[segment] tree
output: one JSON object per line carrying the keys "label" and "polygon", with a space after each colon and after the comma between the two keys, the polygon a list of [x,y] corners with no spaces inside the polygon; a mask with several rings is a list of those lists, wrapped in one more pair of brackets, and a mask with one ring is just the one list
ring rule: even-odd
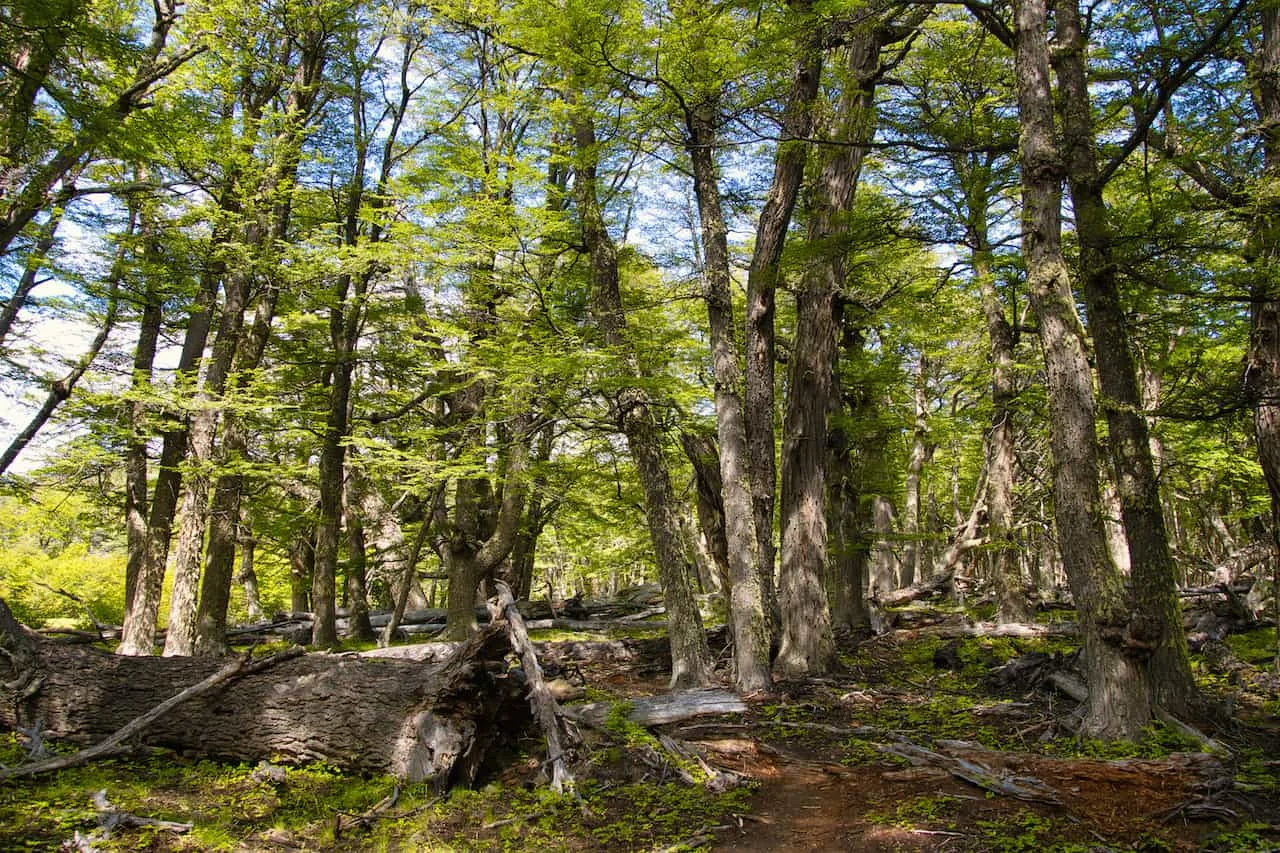
{"label": "tree", "polygon": [[1037,317],[1046,366],[1049,398],[1054,509],[1063,560],[1080,617],[1089,697],[1082,731],[1103,738],[1134,738],[1151,717],[1151,693],[1142,665],[1124,649],[1128,610],[1121,579],[1107,551],[1098,478],[1097,441],[1091,371],[1085,353],[1084,329],[1076,313],[1070,275],[1061,245],[1061,184],[1067,167],[1056,137],[1049,71],[1048,10],[1043,0],[1022,0],[1015,6],[1013,36],[1018,94],[1023,214],[1023,255],[1027,267],[1029,299]]}

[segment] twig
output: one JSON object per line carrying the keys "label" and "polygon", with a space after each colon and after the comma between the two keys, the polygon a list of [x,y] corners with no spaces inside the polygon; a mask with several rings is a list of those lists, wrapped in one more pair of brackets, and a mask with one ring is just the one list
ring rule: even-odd
{"label": "twig", "polygon": [[698,847],[704,844],[712,843],[716,837],[709,831],[710,827],[704,826],[698,830],[695,834],[670,846],[655,851],[655,853],[672,853]]}
{"label": "twig", "polygon": [[527,814],[518,815],[508,818],[494,821],[487,823],[482,826],[482,830],[491,830],[515,823],[535,820],[548,814],[548,810],[544,809]]}
{"label": "twig", "polygon": [[[351,815],[339,812],[335,815],[334,836],[335,840],[339,839],[342,833],[357,826],[364,829],[370,828],[375,820],[384,813],[395,806],[398,801],[401,791],[400,787],[396,784],[390,794],[366,811],[358,815]],[[344,825],[344,818],[349,818],[351,822]]]}
{"label": "twig", "polygon": [[256,673],[289,659],[302,655],[306,651],[298,646],[251,664],[248,653],[230,662],[197,684],[188,687],[131,721],[101,742],[74,754],[12,768],[0,772],[0,779],[21,778],[82,765],[100,757],[127,751],[123,744],[138,735],[154,722],[167,714],[177,706],[239,676]]}

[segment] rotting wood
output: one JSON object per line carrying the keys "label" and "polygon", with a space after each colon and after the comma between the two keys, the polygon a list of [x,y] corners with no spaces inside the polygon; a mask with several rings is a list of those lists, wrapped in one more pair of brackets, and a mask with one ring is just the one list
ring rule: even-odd
{"label": "rotting wood", "polygon": [[942,754],[903,740],[888,744],[878,744],[877,748],[883,753],[903,758],[916,765],[926,764],[938,767],[961,779],[991,792],[1014,797],[1025,801],[1060,804],[1061,800],[1055,791],[1040,780],[1031,777],[1015,776],[989,768],[975,759]]}
{"label": "rotting wood", "polygon": [[126,743],[142,734],[150,725],[166,715],[179,705],[211,691],[216,687],[243,675],[258,673],[305,653],[302,648],[292,648],[251,664],[249,654],[242,655],[203,680],[182,690],[131,721],[101,742],[76,753],[0,770],[0,779],[26,777],[82,765],[99,758],[130,750]]}
{"label": "rotting wood", "polygon": [[568,769],[561,737],[561,712],[557,702],[542,676],[542,670],[522,616],[517,609],[510,589],[503,581],[495,581],[497,591],[495,616],[505,618],[512,647],[519,657],[524,670],[530,705],[546,739],[548,752],[547,761],[552,768],[551,787],[558,793],[571,792],[575,783]]}
{"label": "rotting wood", "polygon": [[747,707],[738,696],[730,691],[717,688],[703,688],[617,702],[601,702],[563,707],[562,712],[570,719],[599,729],[620,704],[628,705],[627,719],[640,725],[647,726],[663,725],[678,722],[699,716],[713,714],[737,714],[746,712]]}
{"label": "rotting wood", "polygon": [[[137,739],[148,745],[164,746],[206,757],[256,762],[264,757],[287,764],[321,760],[351,772],[385,773],[416,781],[429,781],[439,788],[471,783],[492,746],[520,737],[529,723],[529,711],[516,680],[508,675],[505,661],[511,650],[505,626],[489,626],[456,648],[446,660],[426,665],[411,660],[365,659],[356,655],[306,654],[278,664],[270,673],[243,675],[214,690],[185,701],[146,728]],[[91,745],[104,739],[172,693],[215,674],[227,661],[214,658],[113,656],[95,648],[50,642],[19,627],[7,633],[6,649],[12,657],[0,661],[0,725],[15,729],[40,721],[48,738]]]}

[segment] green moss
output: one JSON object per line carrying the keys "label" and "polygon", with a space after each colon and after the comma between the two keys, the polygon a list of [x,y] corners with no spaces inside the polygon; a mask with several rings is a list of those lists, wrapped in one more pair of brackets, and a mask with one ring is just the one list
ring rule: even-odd
{"label": "green moss", "polygon": [[1255,665],[1269,665],[1276,657],[1276,628],[1267,627],[1241,633],[1230,634],[1224,640],[1238,660]]}
{"label": "green moss", "polygon": [[959,798],[944,794],[933,796],[918,796],[898,805],[889,812],[868,812],[867,821],[879,825],[915,828],[923,824],[934,824],[945,821],[950,822],[958,814],[963,801]]}
{"label": "green moss", "polygon": [[1248,822],[1234,830],[1218,832],[1202,849],[1213,853],[1269,853],[1276,850],[1280,839],[1276,832],[1266,824]]}
{"label": "green moss", "polygon": [[1176,752],[1200,752],[1202,746],[1200,742],[1160,722],[1155,722],[1144,728],[1141,738],[1136,741],[1102,741],[1094,739],[1058,738],[1046,746],[1049,753],[1066,757],[1081,757],[1108,760],[1119,760],[1135,758],[1150,759],[1162,758]]}

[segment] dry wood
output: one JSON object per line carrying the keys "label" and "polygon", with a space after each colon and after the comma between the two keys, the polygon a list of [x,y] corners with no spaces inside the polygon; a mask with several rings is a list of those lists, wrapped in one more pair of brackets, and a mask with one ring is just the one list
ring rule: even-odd
{"label": "dry wood", "polygon": [[100,826],[104,837],[117,827],[134,828],[148,826],[179,834],[191,831],[194,827],[193,823],[172,821],[143,817],[120,811],[109,802],[104,789],[96,792],[91,799],[97,812]]}
{"label": "dry wood", "polygon": [[560,708],[542,676],[542,670],[522,617],[516,608],[511,591],[505,583],[497,581],[495,585],[497,589],[496,605],[497,613],[506,619],[512,648],[520,657],[528,687],[529,702],[546,739],[548,752],[547,760],[552,769],[552,787],[558,794],[573,790],[574,780],[567,768],[561,737]]}
{"label": "dry wood", "polygon": [[[255,762],[263,758],[288,763],[322,760],[349,771],[392,774],[416,781],[428,780],[440,788],[471,783],[491,746],[519,737],[530,718],[518,684],[506,674],[510,643],[504,626],[489,626],[455,649],[450,657],[428,666],[411,660],[366,659],[356,655],[308,654],[280,663],[269,673],[242,673],[218,689],[187,699],[142,731],[138,738],[146,744],[170,747],[205,756]],[[27,727],[38,719],[49,737],[90,745],[107,738],[170,695],[216,674],[227,662],[216,658],[130,657],[107,654],[97,649],[50,642],[22,630],[7,633],[6,652],[22,664],[0,680],[0,726]]]}
{"label": "dry wood", "polygon": [[335,815],[334,832],[334,840],[340,839],[343,833],[353,828],[369,829],[375,821],[396,805],[402,790],[397,784],[389,794],[369,809],[358,815],[350,815],[339,812]]}
{"label": "dry wood", "polygon": [[974,758],[957,757],[933,751],[904,740],[877,746],[882,752],[904,758],[916,765],[931,765],[946,770],[956,777],[989,791],[1027,801],[1061,804],[1061,800],[1054,790],[1038,779],[1016,776],[987,767]]}
{"label": "dry wood", "polygon": [[61,756],[16,767],[0,770],[0,779],[27,777],[86,764],[95,759],[128,751],[127,743],[138,736],[153,723],[163,717],[179,705],[205,693],[243,674],[262,671],[276,664],[303,654],[304,649],[292,648],[251,665],[248,653],[239,657],[198,683],[188,687],[139,716],[99,743],[71,755]]}
{"label": "dry wood", "polygon": [[726,690],[715,688],[698,689],[616,702],[600,702],[566,707],[561,710],[566,717],[596,728],[601,728],[615,708],[624,704],[628,706],[628,720],[644,726],[664,725],[708,714],[737,714],[746,712],[746,706],[736,694]]}

